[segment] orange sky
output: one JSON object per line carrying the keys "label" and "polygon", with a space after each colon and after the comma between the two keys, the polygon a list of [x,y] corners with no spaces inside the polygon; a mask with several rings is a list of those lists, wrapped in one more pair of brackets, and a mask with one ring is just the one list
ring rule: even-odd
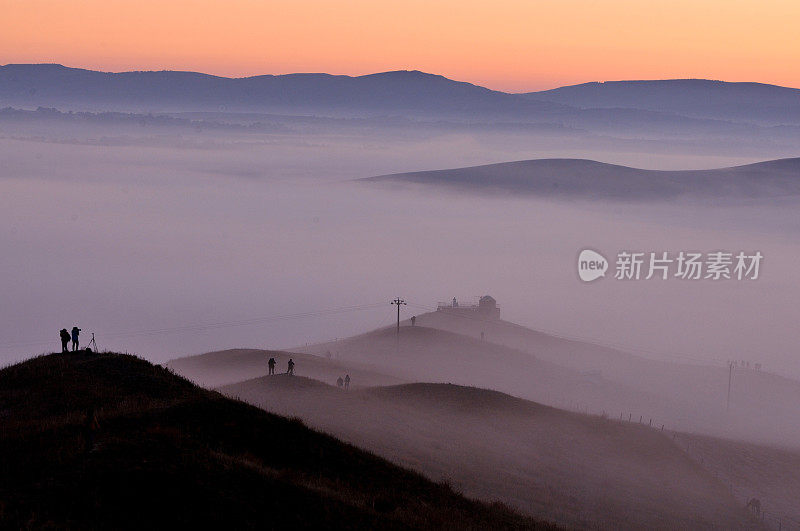
{"label": "orange sky", "polygon": [[442,0],[367,1],[357,0],[0,0],[0,63],[50,62],[109,71],[168,69],[193,70],[228,76],[297,72],[320,72],[360,74],[399,69],[418,69],[507,91],[525,91],[595,80],[698,77],[736,81],[757,81],[800,87],[800,0],[530,0],[460,1]]}

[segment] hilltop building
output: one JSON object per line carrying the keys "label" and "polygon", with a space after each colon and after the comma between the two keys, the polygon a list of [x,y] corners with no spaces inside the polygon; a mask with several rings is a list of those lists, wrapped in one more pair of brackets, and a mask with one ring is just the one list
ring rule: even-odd
{"label": "hilltop building", "polygon": [[500,320],[500,310],[495,299],[489,295],[484,295],[479,299],[477,304],[465,305],[460,305],[457,298],[453,297],[452,302],[444,303],[439,303],[437,307],[437,312],[441,312],[449,314],[460,315],[467,317],[477,317],[483,319]]}

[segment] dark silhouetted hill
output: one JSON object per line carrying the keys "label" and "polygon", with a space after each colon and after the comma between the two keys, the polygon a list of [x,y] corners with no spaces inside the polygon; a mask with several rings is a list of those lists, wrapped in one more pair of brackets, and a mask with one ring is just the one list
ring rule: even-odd
{"label": "dark silhouetted hill", "polygon": [[[76,354],[43,356],[0,370],[0,519],[3,528],[112,529],[195,528],[372,529],[445,528],[455,529],[538,528],[538,523],[515,514],[497,504],[491,506],[467,500],[449,489],[330,437],[308,429],[301,422],[279,417],[198,387],[162,368],[126,354]],[[97,422],[86,422],[93,411]]]}
{"label": "dark silhouetted hill", "polygon": [[525,194],[547,197],[624,200],[664,200],[682,197],[708,199],[770,198],[792,196],[800,196],[800,158],[790,158],[720,169],[666,171],[641,169],[581,159],[541,159],[494,164],[463,168],[402,173],[361,179],[362,183],[407,183],[442,187],[467,191]]}

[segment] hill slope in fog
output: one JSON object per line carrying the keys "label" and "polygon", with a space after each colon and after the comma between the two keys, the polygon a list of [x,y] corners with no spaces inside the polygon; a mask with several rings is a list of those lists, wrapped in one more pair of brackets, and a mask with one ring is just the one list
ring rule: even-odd
{"label": "hill slope in fog", "polygon": [[448,384],[420,383],[346,391],[304,378],[277,374],[222,387],[222,392],[275,412],[300,417],[309,424],[420,472],[435,480],[447,479],[466,494],[487,499],[497,498],[537,517],[577,528],[759,528],[757,524],[730,495],[726,487],[685,456],[668,435],[635,423],[625,423],[563,411],[488,390]]}
{"label": "hill slope in fog", "polygon": [[292,358],[297,365],[294,373],[329,383],[335,383],[337,378],[348,373],[360,385],[389,385],[406,381],[399,378],[385,374],[370,367],[323,357],[293,352],[251,349],[230,349],[174,359],[165,363],[168,368],[206,388],[217,387],[267,374],[268,368],[267,363],[270,358],[276,359],[276,374],[286,373],[288,360]]}
{"label": "hill slope in fog", "polygon": [[[294,357],[296,375],[316,377],[330,384],[349,373],[354,387],[383,385],[400,382],[449,382],[498,390],[548,404],[564,407],[591,404],[610,412],[630,411],[664,420],[668,412],[681,411],[688,415],[692,410],[691,406],[616,382],[611,382],[594,373],[588,373],[539,359],[524,351],[438,329],[417,326],[401,328],[401,349],[397,352],[394,328],[383,329],[341,340],[297,348],[305,353]],[[236,357],[230,357],[224,352],[170,361],[169,365],[184,376],[197,381],[208,380],[210,374],[224,375],[220,380],[230,381],[230,375],[244,375],[243,379],[259,377],[266,373],[264,361],[254,366]],[[268,359],[269,354],[256,351],[253,355]],[[328,366],[324,371],[318,370],[319,364]],[[334,360],[326,360],[329,352]]]}
{"label": "hill slope in fog", "polygon": [[[417,316],[417,326],[401,326],[401,348],[397,353],[394,329],[384,329],[346,339],[299,348],[305,352],[320,355],[330,350],[341,361],[369,365],[377,371],[393,375],[407,382],[449,382],[494,389],[553,406],[625,418],[629,417],[673,429],[796,447],[800,423],[800,414],[794,405],[800,402],[800,382],[753,370],[735,369],[730,411],[726,412],[728,367],[667,362],[644,358],[622,351],[586,342],[564,339],[503,321],[467,319],[441,311]],[[480,340],[480,332],[485,333],[485,341]]]}
{"label": "hill slope in fog", "polygon": [[581,159],[541,159],[502,163],[462,168],[401,173],[358,179],[364,183],[402,183],[440,187],[471,192],[491,192],[565,198],[622,200],[668,200],[682,197],[704,199],[780,198],[787,196],[800,196],[800,158],[790,158],[720,169],[666,171],[641,169]]}
{"label": "hill slope in fog", "polygon": [[675,441],[694,460],[699,463],[713,475],[725,484],[729,485],[734,496],[741,501],[755,498],[759,500],[764,514],[764,521],[773,529],[800,529],[800,506],[797,502],[800,497],[800,452],[788,449],[689,434],[677,434]]}
{"label": "hill slope in fog", "polygon": [[[477,341],[483,331],[487,343],[502,345],[534,355],[542,361],[590,375],[598,382],[605,382],[606,387],[589,396],[572,389],[568,390],[594,413],[619,411],[634,416],[654,417],[671,428],[799,448],[797,441],[800,436],[800,413],[796,407],[800,400],[800,382],[773,374],[739,366],[733,369],[730,412],[726,410],[729,370],[727,366],[668,361],[647,358],[606,346],[554,336],[503,320],[482,319],[478,314],[470,318],[442,311],[417,315],[417,324],[470,337]],[[630,401],[634,393],[642,393],[637,402],[618,405],[620,401]],[[554,396],[533,399],[552,404]],[[652,397],[656,397],[656,405],[652,405]],[[622,386],[613,391],[615,385]]]}
{"label": "hill slope in fog", "polygon": [[386,328],[336,341],[299,347],[295,353],[268,351],[225,351],[175,360],[168,365],[190,379],[212,386],[259,377],[266,374],[266,359],[275,356],[279,361],[278,372],[284,372],[287,359],[294,356],[297,374],[333,384],[337,378],[350,373],[353,387],[388,385],[396,383],[429,382],[451,383],[493,389],[552,406],[638,420],[671,429],[794,447],[800,435],[800,414],[794,404],[800,403],[800,382],[752,369],[737,367],[733,373],[730,411],[726,411],[728,367],[719,365],[699,365],[650,359],[600,345],[557,337],[501,320],[468,319],[442,312],[417,315],[417,326],[411,328],[407,320],[401,328],[401,346],[398,352],[394,328]]}
{"label": "hill slope in fog", "polygon": [[[291,420],[273,415],[198,387],[160,367],[129,355],[76,353],[35,358],[0,371],[0,412],[3,428],[0,432],[0,519],[7,528],[77,528],[130,529],[177,528],[394,529],[421,528],[548,528],[496,505],[490,506],[467,500],[449,489]],[[98,424],[86,422],[93,410]]]}

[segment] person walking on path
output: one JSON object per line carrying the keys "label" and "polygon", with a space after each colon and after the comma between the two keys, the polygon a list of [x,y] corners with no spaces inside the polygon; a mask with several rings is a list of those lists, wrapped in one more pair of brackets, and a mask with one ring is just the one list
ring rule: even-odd
{"label": "person walking on path", "polygon": [[276,360],[272,357],[271,357],[268,362],[268,374],[270,375],[274,375]]}
{"label": "person walking on path", "polygon": [[288,363],[288,365],[287,374],[292,375],[294,374],[294,368],[295,364],[293,361],[293,359],[290,359]]}
{"label": "person walking on path", "polygon": [[349,374],[345,375],[344,384],[345,389],[349,389],[350,381],[351,380]]}

